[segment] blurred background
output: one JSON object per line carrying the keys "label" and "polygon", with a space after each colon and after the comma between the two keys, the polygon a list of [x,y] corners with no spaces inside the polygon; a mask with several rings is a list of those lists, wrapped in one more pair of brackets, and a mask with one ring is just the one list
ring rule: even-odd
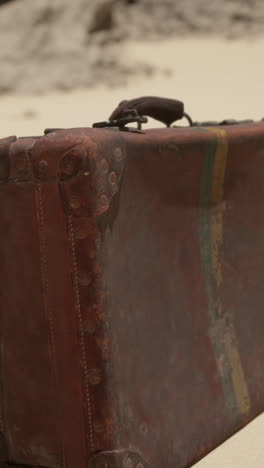
{"label": "blurred background", "polygon": [[[114,107],[122,100],[147,95],[177,98],[184,101],[186,111],[196,120],[219,120],[227,118],[261,120],[264,116],[263,92],[264,74],[264,0],[60,0],[0,0],[0,138],[14,134],[18,136],[41,135],[45,127],[64,127],[91,126],[93,122],[107,120]],[[264,417],[260,417],[251,424],[197,464],[197,468],[247,468],[264,468]],[[150,120],[148,126],[161,126]]]}
{"label": "blurred background", "polygon": [[[0,138],[10,134],[25,135],[42,134],[44,127],[59,127],[90,126],[93,122],[105,120],[120,100],[148,94],[181,99],[185,102],[185,108],[195,121],[230,118],[244,119],[251,118],[259,120],[264,117],[264,107],[261,100],[264,78],[263,46],[264,0],[63,0],[0,0],[0,81],[1,117]],[[158,126],[156,122],[150,121],[149,126]]]}

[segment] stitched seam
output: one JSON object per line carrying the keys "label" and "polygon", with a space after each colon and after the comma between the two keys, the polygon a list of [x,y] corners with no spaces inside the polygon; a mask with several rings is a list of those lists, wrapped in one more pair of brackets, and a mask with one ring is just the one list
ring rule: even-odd
{"label": "stitched seam", "polygon": [[47,246],[45,233],[44,216],[44,210],[42,198],[41,193],[41,188],[39,183],[38,186],[38,199],[40,219],[40,240],[41,262],[42,284],[43,284],[42,293],[44,302],[46,318],[48,319],[49,326],[48,329],[48,338],[51,357],[53,357],[55,350],[54,341],[53,324],[51,315],[48,309],[47,297],[49,286],[48,277],[47,254]]}
{"label": "stitched seam", "polygon": [[[42,293],[45,310],[46,319],[48,320],[48,342],[50,358],[53,365],[54,374],[55,378],[55,382],[56,388],[58,385],[58,380],[56,364],[55,356],[56,356],[55,338],[53,318],[52,313],[48,304],[47,296],[49,288],[48,273],[47,248],[47,243],[46,234],[43,202],[41,194],[41,186],[38,182],[37,195],[37,200],[39,211],[40,241],[41,267],[42,283]],[[63,460],[63,467],[65,466],[64,459],[65,459],[64,452],[64,448],[61,442],[61,448],[60,459]]]}
{"label": "stitched seam", "polygon": [[28,173],[31,179],[33,179],[32,166],[31,162],[31,158],[30,154],[32,154],[32,145],[26,148],[26,153],[27,167]]}
{"label": "stitched seam", "polygon": [[89,436],[91,451],[95,450],[94,449],[94,444],[92,426],[92,419],[91,402],[89,390],[88,379],[88,374],[86,356],[85,350],[84,333],[84,328],[82,316],[81,311],[80,297],[79,293],[78,278],[78,271],[76,254],[74,234],[72,221],[72,217],[70,214],[68,217],[68,222],[70,230],[70,234],[71,248],[73,263],[74,276],[75,308],[77,314],[77,318],[79,323],[80,333],[80,342],[81,352],[84,370],[84,384],[85,396],[87,404],[88,411],[89,429]]}

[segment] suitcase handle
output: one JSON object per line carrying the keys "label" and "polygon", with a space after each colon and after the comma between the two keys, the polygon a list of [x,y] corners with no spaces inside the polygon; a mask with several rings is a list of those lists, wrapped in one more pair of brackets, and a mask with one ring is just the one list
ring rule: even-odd
{"label": "suitcase handle", "polygon": [[194,126],[191,118],[184,110],[184,103],[178,100],[151,96],[145,96],[139,98],[122,101],[112,113],[109,118],[109,122],[115,122],[127,116],[131,116],[137,114],[137,116],[142,117],[147,116],[164,123],[168,127],[170,127],[172,123],[185,117],[188,121],[190,126]]}
{"label": "suitcase handle", "polygon": [[111,114],[108,121],[94,123],[92,127],[96,128],[113,127],[124,128],[126,124],[136,122],[138,130],[142,129],[142,123],[148,123],[147,117],[151,117],[163,123],[168,127],[170,127],[172,123],[185,117],[188,121],[190,126],[193,126],[193,122],[191,118],[184,110],[184,103],[178,100],[150,96],[146,96],[144,97],[122,101]]}

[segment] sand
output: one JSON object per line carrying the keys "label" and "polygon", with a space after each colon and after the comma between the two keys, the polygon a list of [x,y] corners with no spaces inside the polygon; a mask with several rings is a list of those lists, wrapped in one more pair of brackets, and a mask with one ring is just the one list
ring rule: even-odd
{"label": "sand", "polygon": [[[111,88],[102,84],[92,88],[84,88],[66,92],[58,91],[46,92],[46,94],[14,94],[1,96],[0,116],[1,120],[0,133],[2,137],[12,134],[23,135],[42,134],[45,127],[64,127],[91,126],[93,122],[107,120],[111,112],[120,100],[148,94],[177,98],[184,101],[186,111],[196,120],[220,120],[226,118],[261,120],[264,116],[264,105],[262,100],[264,76],[263,52],[264,48],[264,37],[253,41],[230,41],[214,38],[208,40],[207,38],[176,39],[159,42],[148,41],[138,42],[129,41],[125,46],[125,52],[131,62],[136,58],[152,67],[160,66],[164,69],[170,65],[171,74],[161,72],[148,77],[134,76],[125,87]],[[159,123],[149,120],[148,127],[159,126]]]}
{"label": "sand", "polygon": [[[12,92],[21,93],[41,93],[59,90],[63,91],[101,84],[118,88],[130,82],[134,77],[143,76],[148,77],[156,73],[164,73],[172,68],[169,61],[164,68],[159,62],[154,66],[134,55],[133,59],[127,55],[127,41],[161,41],[165,39],[208,36],[213,37],[254,39],[263,35],[264,9],[264,0],[139,0],[135,5],[127,6],[125,0],[17,0],[1,6],[0,23],[0,61],[1,65],[0,82],[0,93]],[[174,60],[177,60],[178,51],[174,51]]]}

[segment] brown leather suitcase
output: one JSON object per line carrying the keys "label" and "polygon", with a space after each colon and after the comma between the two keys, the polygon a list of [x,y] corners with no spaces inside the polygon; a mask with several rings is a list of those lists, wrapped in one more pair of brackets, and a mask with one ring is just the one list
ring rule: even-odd
{"label": "brown leather suitcase", "polygon": [[263,411],[264,403],[264,290],[263,286],[264,270],[264,123],[219,127],[121,131],[114,129],[79,129],[56,131],[40,138],[7,138],[0,141],[0,212],[1,374],[0,401],[1,463],[56,468],[122,468],[181,468],[190,466]]}

